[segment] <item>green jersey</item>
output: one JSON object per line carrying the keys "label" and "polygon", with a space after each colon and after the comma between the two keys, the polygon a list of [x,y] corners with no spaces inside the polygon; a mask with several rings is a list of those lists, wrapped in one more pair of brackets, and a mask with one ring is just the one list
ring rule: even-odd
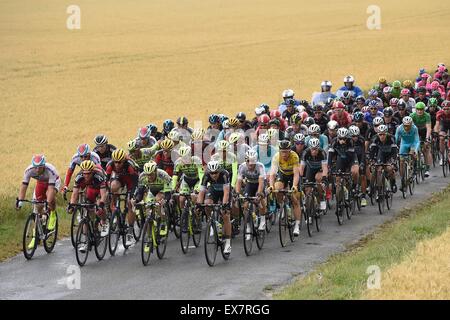
{"label": "green jersey", "polygon": [[184,181],[190,185],[194,185],[199,183],[202,179],[203,175],[203,171],[202,162],[200,158],[196,156],[192,156],[189,161],[189,163],[185,163],[182,158],[176,159],[174,166],[174,173],[172,179],[172,190],[176,187],[179,177],[182,177]]}
{"label": "green jersey", "polygon": [[163,170],[157,168],[156,177],[154,181],[150,181],[148,174],[142,173],[139,176],[138,184],[138,188],[144,187],[148,191],[154,195],[158,194],[160,192],[167,192],[171,191],[171,177]]}
{"label": "green jersey", "polygon": [[429,113],[425,112],[424,113],[422,116],[420,116],[415,112],[410,115],[411,119],[412,118],[414,123],[418,129],[424,129],[428,123],[429,124],[431,125],[431,118]]}
{"label": "green jersey", "polygon": [[140,156],[141,157],[137,158],[130,154],[131,159],[132,159],[137,166],[140,173],[141,171],[142,173],[144,164],[152,160],[156,152],[156,149],[150,148],[143,148],[141,149],[140,150]]}

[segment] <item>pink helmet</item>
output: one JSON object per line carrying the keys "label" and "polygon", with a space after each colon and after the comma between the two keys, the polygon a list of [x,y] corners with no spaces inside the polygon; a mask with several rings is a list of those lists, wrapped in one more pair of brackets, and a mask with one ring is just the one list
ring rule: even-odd
{"label": "pink helmet", "polygon": [[433,81],[431,84],[431,89],[433,90],[437,90],[439,87],[439,82],[437,81]]}
{"label": "pink helmet", "polygon": [[427,73],[423,73],[421,76],[421,78],[425,80],[429,78],[431,76]]}
{"label": "pink helmet", "polygon": [[446,65],[441,65],[438,67],[438,71],[441,72],[445,72],[446,67],[444,66]]}
{"label": "pink helmet", "polygon": [[274,119],[275,118],[280,118],[281,116],[281,112],[278,110],[273,110],[271,111],[270,112],[270,118]]}
{"label": "pink helmet", "polygon": [[333,108],[336,109],[345,109],[345,104],[344,106],[343,102],[339,101],[335,101],[333,104]]}
{"label": "pink helmet", "polygon": [[406,89],[402,89],[401,92],[401,96],[406,95],[410,95],[410,91],[409,90],[405,88]]}

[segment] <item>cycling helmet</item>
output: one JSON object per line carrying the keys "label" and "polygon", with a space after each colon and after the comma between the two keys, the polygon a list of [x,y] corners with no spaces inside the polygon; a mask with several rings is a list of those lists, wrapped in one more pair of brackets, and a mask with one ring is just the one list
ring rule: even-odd
{"label": "cycling helmet", "polygon": [[173,141],[176,142],[180,141],[180,135],[178,131],[174,129],[172,129],[169,133],[167,137]]}
{"label": "cycling helmet", "polygon": [[383,133],[387,133],[388,129],[389,128],[385,125],[383,124],[379,126],[378,125],[377,132],[378,130],[378,134]]}
{"label": "cycling helmet", "polygon": [[265,133],[258,135],[258,143],[261,144],[268,144],[268,143],[270,139],[269,135]]}
{"label": "cycling helmet", "polygon": [[285,103],[287,107],[294,106],[295,106],[296,102],[294,99],[287,99],[286,98]]}
{"label": "cycling helmet", "polygon": [[380,77],[378,81],[380,84],[386,84],[387,82],[387,81],[385,77]]}
{"label": "cycling helmet", "polygon": [[37,154],[39,155],[34,155],[32,158],[32,166],[35,167],[40,167],[45,165],[46,161],[45,156],[42,154]]}
{"label": "cycling helmet", "polygon": [[441,95],[439,91],[435,90],[436,91],[432,91],[431,96],[438,99],[439,97],[440,99]]}
{"label": "cycling helmet", "polygon": [[433,107],[431,106],[436,107],[438,106],[438,102],[436,98],[430,98],[428,101],[428,106]]}
{"label": "cycling helmet", "polygon": [[405,110],[407,107],[406,103],[404,101],[400,101],[399,99],[397,107],[399,110]]}
{"label": "cycling helmet", "polygon": [[275,126],[280,127],[280,120],[277,118],[273,118],[275,119],[270,120],[269,125],[277,125]]}
{"label": "cycling helmet", "polygon": [[170,119],[168,119],[164,121],[163,126],[163,130],[165,133],[169,133],[174,127],[174,122]]}
{"label": "cycling helmet", "polygon": [[229,125],[228,120],[227,118],[222,124],[223,129],[229,129]]}
{"label": "cycling helmet", "polygon": [[219,114],[221,115],[218,115],[221,123],[225,122],[224,121],[229,119],[229,117],[223,114]]}
{"label": "cycling helmet", "polygon": [[373,108],[377,108],[378,110],[378,101],[376,100],[371,100],[368,104],[368,105],[370,109]]}
{"label": "cycling helmet", "polygon": [[166,151],[172,149],[174,146],[174,141],[170,139],[167,139],[163,140],[160,144],[161,149],[166,150]]}
{"label": "cycling helmet", "polygon": [[378,126],[382,124],[384,124],[384,119],[380,117],[375,117],[373,120],[373,124],[374,126]]}
{"label": "cycling helmet", "polygon": [[327,123],[327,128],[330,130],[335,130],[338,126],[338,122],[334,120],[332,120]]}
{"label": "cycling helmet", "polygon": [[99,134],[101,135],[97,135],[94,139],[95,144],[96,146],[100,145],[104,145],[108,143],[108,141],[107,136]]}
{"label": "cycling helmet", "polygon": [[334,101],[333,106],[333,108],[338,109],[345,109],[345,105],[340,101]]}
{"label": "cycling helmet", "polygon": [[236,116],[236,117],[239,121],[244,122],[246,119],[246,114],[243,112],[239,112]]}
{"label": "cycling helmet", "polygon": [[438,81],[433,81],[431,84],[431,89],[434,90],[438,90],[439,86],[440,85]]}
{"label": "cycling helmet", "polygon": [[152,161],[148,161],[150,162],[145,163],[143,167],[143,169],[144,173],[148,174],[152,174],[153,173],[157,170],[157,166],[156,162]]}
{"label": "cycling helmet", "polygon": [[180,157],[190,156],[191,152],[191,148],[188,146],[184,146],[179,148],[178,153]]}
{"label": "cycling helmet", "polygon": [[378,91],[374,89],[371,89],[370,91],[369,89],[368,96],[373,96],[377,97],[378,95]]}
{"label": "cycling helmet", "polygon": [[292,124],[296,124],[297,125],[301,123],[303,119],[301,115],[298,113],[296,113],[291,116],[290,121]]}
{"label": "cycling helmet", "polygon": [[311,138],[308,143],[309,148],[315,149],[320,148],[320,140],[316,138]]}
{"label": "cycling helmet", "polygon": [[426,106],[425,105],[423,102],[417,102],[415,106],[416,110],[424,110]]}
{"label": "cycling helmet", "polygon": [[201,129],[195,129],[191,135],[191,139],[194,141],[198,141],[203,139],[204,133],[205,133],[203,129],[199,128]]}
{"label": "cycling helmet", "polygon": [[293,140],[296,143],[304,143],[305,139],[305,138],[304,134],[300,133],[298,133],[294,135]]}
{"label": "cycling helmet", "polygon": [[399,102],[399,99],[397,98],[391,98],[389,102],[389,105],[392,106],[397,106]]}
{"label": "cycling helmet", "polygon": [[363,108],[362,106],[361,112],[366,113],[367,111],[368,113],[370,109],[369,106],[364,106]]}
{"label": "cycling helmet", "polygon": [[308,127],[314,124],[315,124],[315,122],[314,118],[310,117],[308,117],[304,120],[304,124]]}
{"label": "cycling helmet", "polygon": [[330,87],[331,89],[332,85],[332,82],[327,80],[324,80],[323,82],[322,80],[321,87]]}
{"label": "cycling helmet", "polygon": [[283,99],[289,98],[293,98],[295,94],[293,90],[291,89],[287,89],[283,91],[282,94]]}
{"label": "cycling helmet", "polygon": [[85,160],[80,163],[80,168],[82,171],[86,171],[90,172],[94,169],[95,165],[93,161],[91,160]]}
{"label": "cycling helmet", "polygon": [[267,130],[267,134],[269,137],[270,138],[274,137],[278,137],[278,129],[271,128]]}
{"label": "cycling helmet", "polygon": [[77,150],[77,154],[81,157],[85,157],[85,156],[89,155],[90,151],[90,148],[88,144],[82,144],[78,146]]}
{"label": "cycling helmet", "polygon": [[319,104],[317,105],[316,105],[313,107],[313,111],[316,112],[322,112],[323,110],[323,105]]}
{"label": "cycling helmet", "polygon": [[229,147],[229,142],[225,140],[221,140],[217,145],[217,149],[220,151],[226,151]]}
{"label": "cycling helmet", "polygon": [[390,107],[388,107],[384,109],[383,112],[384,116],[388,117],[393,116],[394,112],[392,108]]}
{"label": "cycling helmet", "polygon": [[441,105],[443,108],[450,107],[450,101],[448,100],[444,100],[446,101],[443,101]]}
{"label": "cycling helmet", "polygon": [[220,169],[220,165],[218,161],[216,161],[212,160],[208,162],[207,167],[210,172],[216,172]]}
{"label": "cycling helmet", "polygon": [[212,114],[208,117],[210,118],[208,119],[210,124],[212,124],[219,123],[220,121],[220,119],[217,114]]}
{"label": "cycling helmet", "polygon": [[146,139],[150,137],[151,133],[149,129],[147,128],[149,127],[143,127],[138,130],[138,137],[141,139]]}
{"label": "cycling helmet", "polygon": [[281,116],[281,112],[278,110],[272,110],[270,113],[270,118],[274,119],[276,118],[280,118]]}
{"label": "cycling helmet", "polygon": [[125,151],[122,149],[117,149],[113,151],[112,156],[112,160],[115,162],[120,162],[124,160],[126,156]]}
{"label": "cycling helmet", "polygon": [[403,83],[403,87],[412,87],[413,85],[413,84],[411,80],[404,80]]}
{"label": "cycling helmet", "polygon": [[402,120],[403,125],[411,125],[413,121],[411,117],[409,116],[405,116]]}
{"label": "cycling helmet", "polygon": [[278,145],[280,150],[289,150],[291,148],[291,144],[289,140],[283,140],[279,141]]}
{"label": "cycling helmet", "polygon": [[350,91],[344,91],[342,94],[342,98],[345,99],[351,99],[352,97],[352,92]]}
{"label": "cycling helmet", "polygon": [[270,120],[270,117],[266,114],[264,114],[259,117],[259,122],[261,123],[268,124]]}
{"label": "cycling helmet", "polygon": [[400,88],[401,86],[401,82],[399,80],[395,80],[392,85],[394,89],[395,88]]}
{"label": "cycling helmet", "polygon": [[342,127],[337,130],[337,134],[338,138],[347,138],[348,136],[348,129],[344,127]]}
{"label": "cycling helmet", "polygon": [[258,159],[258,155],[256,151],[252,149],[251,149],[247,151],[245,155],[245,161],[252,163],[256,163],[257,159]]}
{"label": "cycling helmet", "polygon": [[157,131],[157,126],[153,124],[148,124],[147,127],[150,132],[150,134],[155,134]]}
{"label": "cycling helmet", "polygon": [[233,144],[237,142],[241,139],[241,133],[239,132],[234,132],[229,136],[228,140],[229,144]]}
{"label": "cycling helmet", "polygon": [[137,148],[137,144],[136,140],[130,140],[127,145],[128,151],[131,152],[135,151]]}
{"label": "cycling helmet", "polygon": [[426,88],[424,87],[421,87],[417,88],[417,93],[421,93],[425,94],[426,92]]}
{"label": "cycling helmet", "polygon": [[268,104],[263,103],[263,104],[260,105],[260,109],[261,108],[264,110],[263,113],[269,114],[269,110],[270,108]]}
{"label": "cycling helmet", "polygon": [[361,95],[359,96],[354,100],[357,102],[361,102],[365,103],[365,99],[364,96]]}
{"label": "cycling helmet", "polygon": [[387,86],[383,88],[383,92],[384,94],[389,93],[393,92],[392,91],[392,87],[388,86]]}
{"label": "cycling helmet", "polygon": [[401,90],[401,96],[406,95],[410,95],[410,93],[409,89],[404,88],[404,89]]}
{"label": "cycling helmet", "polygon": [[264,112],[264,109],[260,107],[256,107],[255,109],[255,113],[256,117],[257,117],[261,116]]}
{"label": "cycling helmet", "polygon": [[309,126],[308,131],[309,135],[318,134],[320,134],[321,130],[320,126],[316,124],[311,124],[313,125]]}
{"label": "cycling helmet", "polygon": [[359,127],[358,127],[354,125],[353,125],[348,128],[350,129],[348,129],[351,136],[358,136],[360,135],[360,131]]}
{"label": "cycling helmet", "polygon": [[361,112],[356,112],[353,116],[353,120],[357,122],[363,121],[364,119],[364,114]]}
{"label": "cycling helmet", "polygon": [[177,120],[177,124],[183,126],[188,125],[188,119],[186,117],[182,116],[183,117],[179,117]]}
{"label": "cycling helmet", "polygon": [[428,73],[424,72],[425,73],[422,73],[420,77],[424,80],[428,79],[430,76]]}
{"label": "cycling helmet", "polygon": [[354,81],[354,80],[353,76],[349,75],[345,77],[344,78],[344,83],[353,83]]}
{"label": "cycling helmet", "polygon": [[240,121],[236,118],[230,118],[229,120],[228,118],[228,123],[230,127],[234,127],[238,126],[239,122]]}

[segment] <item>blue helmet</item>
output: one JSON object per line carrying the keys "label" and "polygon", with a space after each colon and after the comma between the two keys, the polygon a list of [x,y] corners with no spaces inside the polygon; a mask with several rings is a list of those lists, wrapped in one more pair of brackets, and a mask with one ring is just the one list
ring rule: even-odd
{"label": "blue helmet", "polygon": [[376,107],[377,109],[378,107],[378,101],[376,100],[371,100],[368,105],[370,108]]}
{"label": "blue helmet", "polygon": [[164,121],[163,125],[163,129],[165,133],[169,133],[174,127],[174,122],[170,119],[168,119]]}
{"label": "blue helmet", "polygon": [[372,90],[369,90],[368,95],[371,96],[378,96],[378,91],[374,89],[370,89]]}
{"label": "blue helmet", "polygon": [[157,132],[157,126],[153,124],[148,124],[147,127],[151,134],[153,134]]}
{"label": "blue helmet", "polygon": [[364,114],[361,112],[356,112],[353,116],[354,121],[357,121],[358,122],[363,120],[364,118]]}
{"label": "blue helmet", "polygon": [[220,119],[218,115],[216,114],[211,114],[209,117],[209,122],[210,124],[219,123],[220,121]]}

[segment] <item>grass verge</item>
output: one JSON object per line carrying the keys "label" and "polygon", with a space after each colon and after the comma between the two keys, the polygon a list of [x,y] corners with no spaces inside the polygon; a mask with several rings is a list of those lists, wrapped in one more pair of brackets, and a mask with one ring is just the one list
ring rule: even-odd
{"label": "grass verge", "polygon": [[382,273],[395,264],[402,262],[416,247],[419,242],[436,237],[444,233],[450,224],[450,186],[443,191],[433,195],[430,199],[411,209],[404,209],[397,218],[382,225],[373,233],[365,237],[342,253],[334,255],[326,262],[304,277],[297,280],[291,285],[273,294],[273,299],[359,299],[367,288],[367,282],[370,275],[366,272],[369,266],[378,266]]}

